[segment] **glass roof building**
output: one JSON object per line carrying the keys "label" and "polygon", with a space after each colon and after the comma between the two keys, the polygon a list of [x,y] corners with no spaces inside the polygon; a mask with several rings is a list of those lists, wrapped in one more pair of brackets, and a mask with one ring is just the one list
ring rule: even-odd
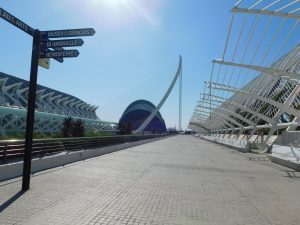
{"label": "glass roof building", "polygon": [[[130,124],[132,130],[137,130],[141,125],[147,118],[155,109],[156,108],[151,102],[144,100],[137,100],[130,104],[126,109],[122,115],[119,121],[119,125],[122,124]],[[143,131],[148,132],[167,132],[165,122],[160,113],[159,111]]]}
{"label": "glass roof building", "polygon": [[[80,119],[84,121],[85,127],[86,129],[99,130],[111,129],[111,124],[113,123],[101,121],[96,114],[97,106],[90,105],[78,98],[68,94],[67,94],[41,85],[37,85],[37,89],[35,119],[35,132],[48,133],[52,133],[59,132],[64,118],[71,116],[75,119]],[[26,123],[29,82],[25,80],[0,72],[0,136],[6,136],[8,132],[12,131],[17,132],[21,132],[25,131]]]}

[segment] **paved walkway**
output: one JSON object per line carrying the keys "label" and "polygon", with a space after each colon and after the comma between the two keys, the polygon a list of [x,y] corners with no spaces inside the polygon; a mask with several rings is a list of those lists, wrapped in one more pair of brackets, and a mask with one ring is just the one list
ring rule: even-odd
{"label": "paved walkway", "polygon": [[31,181],[31,190],[22,195],[18,193],[21,185],[20,181],[9,183],[0,183],[0,224],[60,225],[65,224],[77,225],[86,224],[129,224],[170,224],[187,225],[191,224],[212,225],[226,224],[231,225],[263,225],[267,224],[300,225],[300,177],[298,172],[264,161],[264,157],[260,155],[244,154],[194,137],[182,135],[165,139],[106,155],[65,167],[34,175]]}

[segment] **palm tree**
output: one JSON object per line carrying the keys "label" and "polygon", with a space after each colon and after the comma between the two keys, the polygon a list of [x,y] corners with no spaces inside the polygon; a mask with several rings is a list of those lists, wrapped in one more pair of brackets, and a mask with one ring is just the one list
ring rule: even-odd
{"label": "palm tree", "polygon": [[66,117],[63,122],[63,125],[61,131],[62,135],[65,139],[67,137],[71,137],[73,136],[72,134],[73,120],[71,116],[70,117]]}
{"label": "palm tree", "polygon": [[84,121],[80,119],[77,120],[77,121],[73,123],[73,132],[72,132],[74,137],[84,137],[84,132],[85,130],[84,125]]}

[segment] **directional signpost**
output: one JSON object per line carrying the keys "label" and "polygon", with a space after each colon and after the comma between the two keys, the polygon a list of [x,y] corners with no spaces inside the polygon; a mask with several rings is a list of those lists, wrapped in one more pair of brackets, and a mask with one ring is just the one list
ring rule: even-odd
{"label": "directional signpost", "polygon": [[47,58],[62,57],[77,57],[79,55],[79,51],[77,50],[68,50],[52,51],[47,50],[39,52],[39,57],[43,58]]}
{"label": "directional signpost", "polygon": [[[64,49],[61,47],[67,47],[82,46],[84,42],[82,39],[66,39],[50,41],[49,39],[41,39],[40,44],[40,49],[44,49],[53,48],[55,51],[64,52]],[[63,62],[63,58],[61,57],[68,57],[68,56],[59,56],[60,54],[49,53],[49,49],[47,54],[42,52],[39,55],[40,59],[39,61],[39,65],[47,69],[49,69],[50,58],[53,58],[61,62]],[[64,53],[69,56],[70,57],[76,57],[80,54],[79,53],[76,49],[77,52],[73,52],[73,53],[69,51]],[[56,57],[53,56],[57,55],[56,56]]]}
{"label": "directional signpost", "polygon": [[51,40],[41,41],[40,44],[40,48],[50,48],[63,47],[67,47],[82,46],[84,42],[82,39],[62,39],[64,40],[60,40],[50,41]]}
{"label": "directional signpost", "polygon": [[[34,29],[25,23],[14,16],[8,12],[1,8],[0,9],[0,17],[18,28],[23,31],[32,36],[34,35]],[[61,63],[63,62],[63,58],[53,58],[57,61]],[[54,50],[64,50],[61,48],[57,48]]]}
{"label": "directional signpost", "polygon": [[30,35],[33,36],[35,30],[28,25],[15,17],[6,11],[4,9],[0,8],[0,17],[2,18],[13,25]]}
{"label": "directional signpost", "polygon": [[92,28],[84,28],[82,29],[75,29],[63,30],[59,30],[45,31],[41,32],[41,37],[46,38],[63,38],[70,37],[87,36],[92,36],[95,34],[95,30]]}
{"label": "directional signpost", "polygon": [[27,118],[26,129],[25,144],[24,161],[23,170],[22,191],[28,191],[30,184],[31,162],[31,153],[34,124],[34,117],[38,70],[38,65],[39,59],[48,59],[53,58],[59,62],[63,62],[63,58],[77,57],[79,55],[79,51],[75,49],[66,50],[62,47],[71,47],[82,46],[84,42],[82,39],[71,39],[49,40],[49,38],[64,38],[68,37],[91,36],[95,35],[95,30],[92,28],[75,29],[65,30],[40,31],[34,29],[1,8],[0,9],[0,17],[33,37],[33,41],[31,65],[29,88],[28,101]]}

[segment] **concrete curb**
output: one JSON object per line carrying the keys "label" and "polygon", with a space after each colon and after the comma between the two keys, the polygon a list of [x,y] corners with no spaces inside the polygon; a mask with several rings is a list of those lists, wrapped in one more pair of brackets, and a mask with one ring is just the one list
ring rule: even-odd
{"label": "concrete curb", "polygon": [[210,142],[224,146],[238,151],[244,153],[250,152],[247,148],[243,148],[232,145],[231,145],[224,143],[212,140],[206,139],[207,138],[202,138],[203,140],[210,141]]}
{"label": "concrete curb", "polygon": [[[159,138],[151,139],[138,141],[134,142],[125,143],[117,145],[93,149],[83,150],[68,153],[66,152],[56,155],[49,156],[41,158],[37,158],[32,160],[31,169],[31,173],[35,173],[44,170],[73,163],[79,161],[111,153],[136,146],[163,139],[168,137],[161,137]],[[0,165],[0,181],[3,181],[21,176],[23,171],[23,161],[12,163],[9,164]]]}
{"label": "concrete curb", "polygon": [[297,163],[280,157],[272,155],[267,155],[268,157],[271,161],[271,162],[287,167],[295,170],[300,172],[300,163]]}

